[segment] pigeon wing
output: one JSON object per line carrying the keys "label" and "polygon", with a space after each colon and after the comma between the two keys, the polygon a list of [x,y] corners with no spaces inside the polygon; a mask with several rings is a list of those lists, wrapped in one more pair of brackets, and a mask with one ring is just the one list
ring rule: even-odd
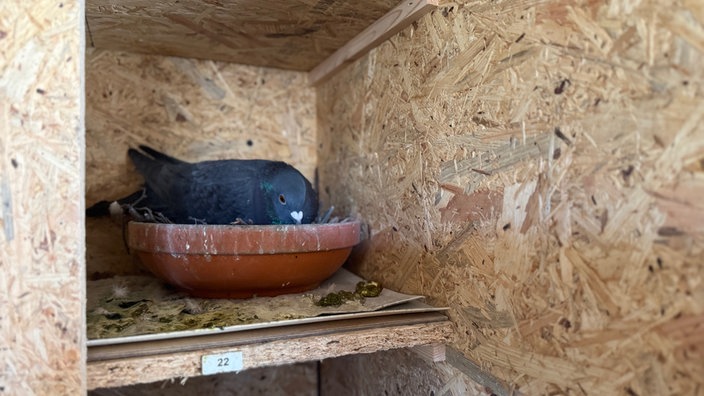
{"label": "pigeon wing", "polygon": [[251,160],[222,160],[220,161],[209,161],[193,164],[189,176],[191,181],[189,190],[183,195],[185,201],[178,204],[183,205],[182,210],[188,209],[196,218],[201,219],[210,224],[229,224],[239,219],[249,223],[261,224],[266,222],[264,206],[266,202],[262,198],[260,182],[261,171],[265,161]]}
{"label": "pigeon wing", "polygon": [[190,181],[188,176],[192,164],[187,163],[165,155],[150,149],[144,151],[155,155],[149,156],[135,149],[129,149],[127,153],[140,174],[144,177],[146,189],[146,201],[151,210],[160,212],[175,223],[193,222],[188,220],[188,214],[183,211],[178,203],[188,188]]}
{"label": "pigeon wing", "polygon": [[161,212],[174,223],[186,223],[229,224],[238,220],[260,224],[268,224],[265,207],[267,201],[262,199],[260,180],[260,175],[270,161],[258,160],[224,160],[189,163],[170,157],[155,150],[142,148],[149,156],[131,148],[128,152],[137,169],[144,177],[150,202],[158,202],[165,209]]}

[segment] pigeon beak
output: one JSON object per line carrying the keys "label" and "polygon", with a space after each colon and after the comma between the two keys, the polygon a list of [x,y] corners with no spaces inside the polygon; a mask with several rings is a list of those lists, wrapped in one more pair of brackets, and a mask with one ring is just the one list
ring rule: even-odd
{"label": "pigeon beak", "polygon": [[303,217],[303,212],[301,211],[294,211],[290,213],[291,217],[295,220],[296,224],[301,224],[301,221]]}

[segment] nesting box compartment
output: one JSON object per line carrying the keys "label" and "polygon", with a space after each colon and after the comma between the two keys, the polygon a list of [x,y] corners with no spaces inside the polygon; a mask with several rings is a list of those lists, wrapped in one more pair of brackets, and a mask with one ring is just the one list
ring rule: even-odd
{"label": "nesting box compartment", "polygon": [[[37,1],[30,9],[20,0],[0,2],[0,126],[0,191],[2,318],[0,333],[7,353],[0,388],[11,393],[76,394],[92,388],[202,375],[202,356],[242,357],[242,369],[323,360],[322,367],[290,366],[304,378],[320,372],[320,386],[328,392],[395,393],[404,384],[427,393],[450,389],[455,394],[511,393],[698,394],[704,387],[702,364],[704,317],[704,208],[698,199],[704,191],[704,11],[693,1],[591,3],[580,5],[558,2],[453,2],[437,7],[432,1],[288,2],[236,1],[123,2],[112,0]],[[319,184],[322,202],[346,214],[358,215],[369,227],[369,237],[354,254],[348,269],[397,291],[426,295],[431,306],[448,306],[449,322],[428,311],[410,322],[403,316],[273,330],[165,344],[157,339],[144,354],[127,345],[102,350],[108,358],[92,361],[86,347],[86,293],[91,283],[144,273],[123,247],[122,226],[107,219],[84,219],[85,204],[132,193],[142,182],[127,160],[126,148],[144,143],[189,161],[231,158],[285,159]]]}
{"label": "nesting box compartment", "polygon": [[[86,55],[86,200],[89,205],[97,201],[125,196],[142,182],[125,154],[128,148],[145,144],[187,161],[239,158],[259,158],[285,161],[296,167],[311,181],[315,182],[318,152],[315,87],[343,66],[429,10],[434,5],[424,1],[402,2],[397,8],[376,2],[347,23],[337,26],[334,16],[364,4],[336,6],[325,12],[330,18],[314,22],[299,20],[298,25],[315,24],[318,31],[337,31],[334,42],[349,42],[335,54],[331,44],[308,46],[330,36],[308,32],[305,41],[281,33],[273,40],[273,34],[258,32],[261,51],[255,56],[216,45],[205,54],[198,42],[203,36],[185,37],[178,22],[200,5],[185,5],[167,12],[154,5],[154,14],[136,10],[127,11],[142,20],[133,27],[160,36],[146,52],[144,46],[130,40],[134,35],[115,35],[114,21],[126,21],[122,15],[88,5],[88,25],[95,48],[88,48]],[[184,269],[180,273],[156,264],[151,253],[135,243],[135,226],[130,224],[128,235],[133,256],[124,248],[123,225],[108,218],[87,218],[87,273],[89,290],[114,276],[117,299],[147,284],[130,280],[144,271],[135,256],[154,273],[176,285],[205,297],[246,297],[276,294],[283,287],[290,292],[310,289],[322,280],[300,273],[304,268],[293,271],[266,261],[255,273],[290,277],[275,280],[277,289],[258,286],[263,280],[245,280],[244,291],[225,293],[220,284],[204,288],[183,279],[186,274],[201,284],[209,274],[196,272],[197,268],[209,268],[217,264],[211,255],[208,264],[182,266],[181,252],[165,253],[175,257],[167,265]],[[301,361],[347,354],[349,350],[368,351],[444,342],[450,325],[440,314],[432,313],[411,317],[409,311],[392,319],[369,319],[336,326],[353,341],[305,354],[298,353],[285,339],[315,343],[315,331],[329,333],[337,328],[327,323],[317,330],[311,328],[291,329],[279,337],[281,351],[276,361],[260,355],[258,344],[266,341],[268,336],[255,333],[243,345],[240,335],[231,335],[230,347],[246,353],[244,368]],[[201,374],[189,365],[202,356],[226,352],[228,342],[195,338],[186,350],[193,351],[181,357],[187,365],[149,362],[157,371],[145,369],[142,356],[118,346],[115,353],[98,353],[93,342],[89,343],[88,388],[114,386]],[[341,252],[346,256],[352,243],[343,250],[324,248],[327,259],[315,261],[320,269]],[[109,316],[133,315],[108,311],[102,305],[89,311],[89,326],[94,326],[97,310]],[[217,26],[226,16],[215,14],[200,21],[205,27]],[[240,257],[236,274],[247,268],[246,255]],[[241,14],[228,17],[248,20],[247,8],[240,5]],[[285,56],[291,46],[301,47],[298,56]],[[167,37],[183,37],[184,42],[176,48]],[[330,224],[320,228],[349,228],[350,224]],[[113,333],[91,328],[88,334]],[[290,70],[256,66],[262,63]],[[367,20],[371,27],[360,26],[360,20]],[[222,282],[230,269],[223,268]],[[314,8],[307,12],[314,14],[323,12]],[[313,68],[309,63],[317,60],[319,67]],[[123,319],[113,326],[126,326]],[[372,340],[383,336],[383,344]],[[184,55],[188,57],[171,57],[163,55]],[[299,284],[304,278],[311,284]],[[130,300],[123,304],[141,304]],[[359,349],[361,339],[367,345]],[[262,27],[253,26],[250,33]]]}

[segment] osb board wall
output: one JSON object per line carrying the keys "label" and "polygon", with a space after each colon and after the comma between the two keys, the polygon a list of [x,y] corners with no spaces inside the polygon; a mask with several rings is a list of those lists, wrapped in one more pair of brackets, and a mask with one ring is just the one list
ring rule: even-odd
{"label": "osb board wall", "polygon": [[86,21],[89,36],[88,45],[96,48],[214,60],[303,71],[310,70],[398,4],[400,0],[366,0],[350,1],[328,0],[208,0],[151,1],[147,0],[87,0]]}
{"label": "osb board wall", "polygon": [[[260,158],[285,161],[296,167],[310,180],[314,181],[316,161],[314,90],[308,88],[305,73],[211,61],[137,54],[114,51],[88,50],[86,64],[86,199],[88,206],[102,199],[119,199],[138,189],[143,181],[126,155],[127,148],[145,144],[187,161],[239,158]],[[88,219],[87,257],[89,279],[136,271],[123,245],[122,227],[108,219]]]}
{"label": "osb board wall", "polygon": [[398,349],[369,354],[351,355],[322,361],[320,372],[321,390],[320,395],[383,395],[394,396],[417,395],[459,396],[489,396],[491,391],[469,379],[453,367],[445,363],[433,363],[426,361],[408,349]]}
{"label": "osb board wall", "polygon": [[704,206],[699,198],[704,192],[704,71],[704,8],[695,1],[629,2],[583,2],[479,1],[448,3],[340,73],[317,91],[320,176],[324,203],[355,213],[370,224],[372,239],[357,255],[356,272],[403,292],[427,294],[434,305],[448,305],[458,332],[451,343],[486,370],[525,394],[693,394],[704,390],[704,328]]}
{"label": "osb board wall", "polygon": [[85,288],[84,276],[83,127],[82,71],[83,65],[83,3],[77,0],[27,2],[20,0],[3,0],[0,4],[0,195],[0,321],[0,393],[16,395],[80,394],[85,392],[84,308]]}

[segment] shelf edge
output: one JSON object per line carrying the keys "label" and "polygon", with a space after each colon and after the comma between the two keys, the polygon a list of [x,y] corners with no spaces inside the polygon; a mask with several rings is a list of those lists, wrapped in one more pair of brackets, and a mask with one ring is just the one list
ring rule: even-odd
{"label": "shelf edge", "polygon": [[452,333],[452,324],[447,320],[409,325],[401,325],[332,333],[233,346],[223,346],[192,351],[89,362],[87,366],[88,389],[123,386],[132,384],[153,382],[173,378],[185,378],[201,375],[201,356],[236,351],[243,352],[243,370],[259,367],[280,365],[319,360],[360,353],[371,353],[384,350],[404,348],[430,344],[447,343]]}
{"label": "shelf edge", "polygon": [[405,0],[356,36],[311,70],[308,74],[309,85],[314,86],[325,81],[346,65],[359,58],[378,45],[407,26],[438,6],[439,0]]}

